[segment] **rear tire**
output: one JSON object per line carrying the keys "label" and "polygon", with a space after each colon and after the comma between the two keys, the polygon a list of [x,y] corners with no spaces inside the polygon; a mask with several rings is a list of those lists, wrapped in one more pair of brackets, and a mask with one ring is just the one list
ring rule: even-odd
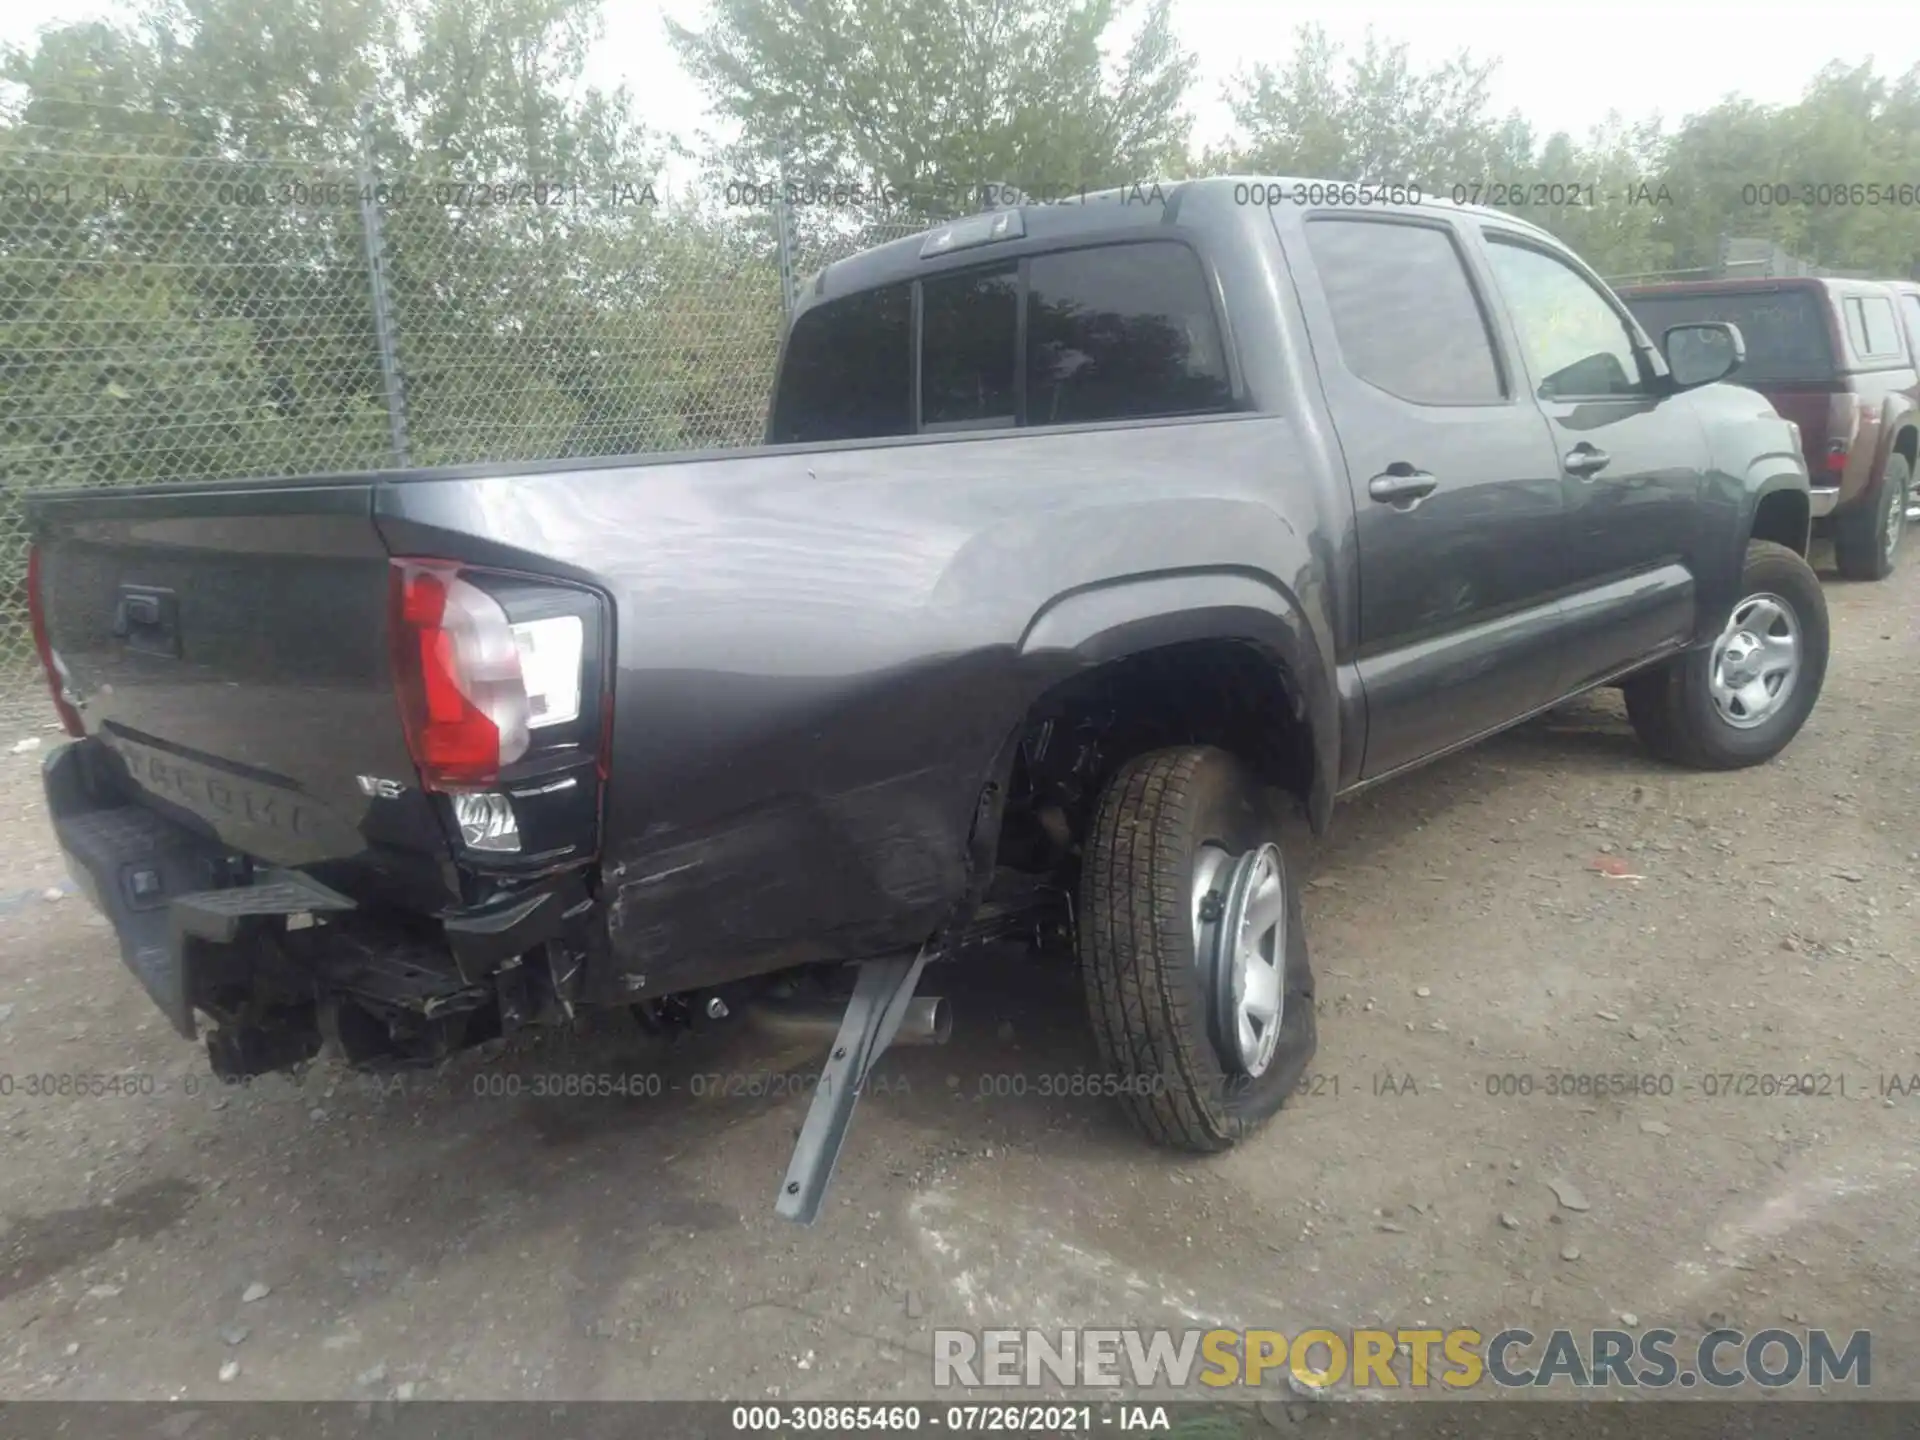
{"label": "rear tire", "polygon": [[[1828,616],[1818,577],[1800,556],[1778,543],[1754,540],[1748,547],[1740,596],[1714,644],[1680,655],[1630,679],[1624,687],[1628,717],[1647,748],[1663,759],[1695,769],[1726,770],[1760,764],[1781,752],[1800,730],[1818,699],[1830,651]],[[1791,635],[1794,648],[1794,670],[1778,691],[1768,688],[1768,647]]]}
{"label": "rear tire", "polygon": [[1890,454],[1880,489],[1868,502],[1834,520],[1834,543],[1837,568],[1843,577],[1853,580],[1876,581],[1887,578],[1894,569],[1898,548],[1906,523],[1906,514],[1912,482],[1912,466],[1905,456],[1897,452]]}
{"label": "rear tire", "polygon": [[[1154,1142],[1195,1153],[1227,1150],[1260,1127],[1296,1087],[1316,1049],[1312,978],[1302,926],[1297,880],[1278,849],[1278,807],[1243,763],[1216,747],[1185,747],[1149,753],[1125,764],[1106,787],[1095,811],[1080,884],[1079,950],[1092,1027],[1101,1056],[1132,1122]],[[1245,1031],[1271,1050],[1251,1071],[1235,1041],[1236,1003],[1221,1000],[1220,970],[1206,973],[1200,961],[1233,949],[1216,945],[1226,921],[1197,919],[1215,907],[1263,924],[1280,915],[1278,936],[1269,931],[1266,977],[1279,971],[1281,1003],[1277,1022]],[[1248,899],[1256,886],[1266,898],[1258,905]],[[1202,894],[1220,898],[1202,906]]]}

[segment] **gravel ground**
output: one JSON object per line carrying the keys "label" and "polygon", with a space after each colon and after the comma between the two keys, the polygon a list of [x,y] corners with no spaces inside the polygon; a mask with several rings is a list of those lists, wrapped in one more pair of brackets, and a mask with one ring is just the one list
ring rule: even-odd
{"label": "gravel ground", "polygon": [[[384,1087],[326,1067],[237,1089],[217,1087],[120,966],[110,932],[70,890],[41,812],[35,754],[0,756],[0,1071],[15,1078],[0,1102],[0,1398],[878,1398],[929,1395],[933,1327],[1104,1325],[1524,1325],[1823,1326],[1874,1331],[1874,1393],[1920,1396],[1915,1138],[1920,1061],[1911,1037],[1920,957],[1919,552],[1890,583],[1829,586],[1835,649],[1826,694],[1802,737],[1772,766],[1724,777],[1667,770],[1639,752],[1613,695],[1584,701],[1343,808],[1329,842],[1298,845],[1322,1006],[1316,1082],[1253,1144],[1204,1162],[1149,1151],[1102,1100],[1042,1097],[1043,1077],[1097,1069],[1071,969],[1045,957],[994,956],[927,981],[957,1005],[953,1043],[889,1057],[886,1091],[865,1099],[820,1225],[803,1232],[774,1219],[771,1206],[804,1098],[693,1095],[700,1074],[808,1071],[818,1056],[726,1033],[661,1051],[620,1030],[558,1038]],[[664,1076],[654,1097],[503,1098],[507,1082],[562,1072]],[[1547,1096],[1549,1074],[1651,1075],[1655,1094]],[[26,1076],[99,1076],[131,1093],[28,1096]],[[1815,1096],[1749,1093],[1741,1075],[1816,1075]]]}

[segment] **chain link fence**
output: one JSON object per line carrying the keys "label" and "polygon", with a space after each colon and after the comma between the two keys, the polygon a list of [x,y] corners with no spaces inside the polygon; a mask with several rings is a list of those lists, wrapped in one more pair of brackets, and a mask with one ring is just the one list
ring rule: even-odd
{"label": "chain link fence", "polygon": [[573,181],[463,176],[383,165],[364,121],[341,126],[322,161],[229,154],[201,128],[149,113],[38,104],[0,119],[0,719],[21,734],[51,719],[31,639],[25,596],[27,546],[22,499],[33,488],[162,484],[747,445],[759,440],[785,318],[784,267],[795,279],[862,247],[924,229],[928,215],[806,212],[691,193],[673,200],[652,180]]}

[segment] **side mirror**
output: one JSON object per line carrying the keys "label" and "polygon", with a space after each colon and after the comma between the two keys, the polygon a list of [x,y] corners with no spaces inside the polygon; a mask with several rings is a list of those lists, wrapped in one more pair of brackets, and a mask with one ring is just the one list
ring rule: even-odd
{"label": "side mirror", "polygon": [[1672,326],[1663,333],[1662,348],[1676,389],[1696,388],[1724,379],[1735,372],[1745,360],[1744,339],[1737,325],[1729,322],[1702,322]]}

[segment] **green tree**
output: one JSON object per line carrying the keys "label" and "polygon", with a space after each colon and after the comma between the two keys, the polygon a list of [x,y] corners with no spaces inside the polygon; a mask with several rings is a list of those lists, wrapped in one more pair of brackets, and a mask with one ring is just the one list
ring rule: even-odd
{"label": "green tree", "polygon": [[1666,146],[1659,177],[1679,203],[1664,223],[1675,269],[1694,269],[1718,265],[1723,238],[1736,235],[1774,239],[1790,247],[1801,239],[1790,215],[1741,205],[1742,185],[1784,179],[1786,159],[1780,109],[1735,97],[1687,118]]}
{"label": "green tree", "polygon": [[1913,154],[1914,130],[1889,111],[1890,87],[1869,61],[1856,67],[1832,63],[1816,75],[1800,101],[1776,116],[1783,164],[1791,181],[1815,186],[1814,204],[1793,206],[1776,219],[1776,232],[1792,237],[1781,242],[1818,265],[1906,273],[1920,249],[1912,239],[1916,209],[1889,203],[1838,203],[1818,203],[1824,186],[1914,181],[1902,162]]}
{"label": "green tree", "polygon": [[[580,88],[579,73],[598,24],[597,0],[302,0],[264,17],[251,0],[159,0],[130,27],[69,27],[0,59],[23,97],[0,126],[0,155],[9,178],[57,184],[77,202],[25,213],[16,182],[0,257],[0,400],[20,417],[0,458],[14,484],[135,482],[367,467],[389,459],[358,200],[361,140],[373,149],[416,460],[426,462],[631,450],[751,439],[764,401],[762,377],[743,361],[742,322],[770,361],[779,331],[772,266],[715,217],[663,211],[652,202],[661,149],[633,120],[628,95]],[[501,183],[538,187],[548,202],[478,198]],[[689,309],[718,317],[731,306],[740,312],[702,330],[685,323]],[[320,199],[289,208],[281,199],[293,186]]]}
{"label": "green tree", "polygon": [[1413,67],[1405,44],[1384,42],[1369,28],[1359,55],[1349,55],[1317,25],[1299,28],[1293,53],[1281,65],[1255,64],[1230,81],[1225,95],[1239,132],[1233,142],[1208,154],[1207,166],[1279,175],[1423,185],[1428,194],[1445,194],[1457,183],[1478,184],[1511,176],[1531,159],[1531,133],[1518,116],[1494,114],[1487,89],[1497,66],[1464,53],[1426,70]]}
{"label": "green tree", "polygon": [[1581,143],[1560,132],[1549,137],[1529,164],[1520,168],[1527,202],[1512,208],[1554,234],[1603,275],[1621,277],[1661,272],[1671,268],[1671,247],[1662,227],[1681,207],[1680,198],[1660,192],[1658,171],[1665,143],[1658,117],[1631,122],[1613,113]]}
{"label": "green tree", "polygon": [[1736,96],[1687,119],[1665,148],[1660,176],[1678,202],[1662,223],[1677,267],[1714,265],[1725,237],[1765,238],[1819,267],[1883,275],[1909,275],[1920,265],[1920,233],[1915,230],[1914,165],[1920,158],[1920,67],[1888,81],[1870,63],[1856,66],[1834,63],[1818,71],[1797,103],[1767,107]]}
{"label": "green tree", "polygon": [[[984,184],[1014,183],[1035,194],[1136,181],[1174,172],[1184,164],[1190,119],[1183,105],[1195,64],[1172,35],[1169,0],[1149,0],[1130,37],[1113,35],[1130,16],[1118,0],[711,0],[704,29],[667,22],[671,43],[720,114],[739,128],[739,154],[760,166],[757,178],[817,182],[856,181],[921,193],[937,207]],[[1118,51],[1112,67],[1102,56],[1109,43]]]}

